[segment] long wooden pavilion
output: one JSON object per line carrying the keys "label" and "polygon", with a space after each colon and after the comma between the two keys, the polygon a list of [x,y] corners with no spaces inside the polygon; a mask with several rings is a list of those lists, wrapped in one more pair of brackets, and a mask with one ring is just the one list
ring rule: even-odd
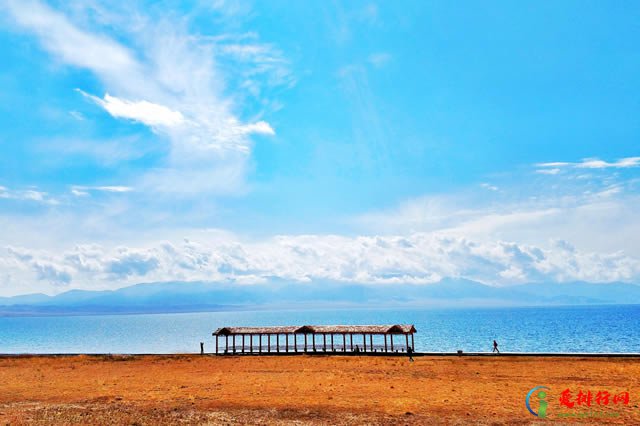
{"label": "long wooden pavilion", "polygon": [[[230,354],[235,353],[256,353],[305,352],[309,353],[358,352],[406,352],[410,348],[414,350],[414,334],[416,330],[413,325],[399,324],[395,325],[318,325],[255,327],[221,327],[211,334],[215,337],[216,347],[216,353]],[[218,341],[224,337],[223,345]]]}

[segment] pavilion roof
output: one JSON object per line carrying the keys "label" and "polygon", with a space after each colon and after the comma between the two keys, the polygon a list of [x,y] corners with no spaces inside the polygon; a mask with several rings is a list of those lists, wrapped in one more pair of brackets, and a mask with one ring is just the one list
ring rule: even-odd
{"label": "pavilion roof", "polygon": [[291,333],[304,334],[323,333],[332,334],[394,334],[415,333],[416,329],[413,325],[405,324],[398,324],[394,325],[315,325],[293,326],[250,327],[220,327],[212,335],[229,335],[252,334],[293,334]]}
{"label": "pavilion roof", "polygon": [[240,334],[281,334],[294,333],[301,327],[295,326],[272,326],[268,327],[222,327],[216,330],[213,334],[223,335]]}

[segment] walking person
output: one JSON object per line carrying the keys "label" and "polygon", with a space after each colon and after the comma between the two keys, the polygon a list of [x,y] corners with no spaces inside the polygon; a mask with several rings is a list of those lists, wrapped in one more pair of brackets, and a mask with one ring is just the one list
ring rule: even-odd
{"label": "walking person", "polygon": [[412,356],[413,354],[413,349],[410,347],[407,348],[407,353],[409,357],[410,362],[414,362],[414,360]]}
{"label": "walking person", "polygon": [[498,352],[497,353],[499,354],[500,352],[498,348],[498,344],[495,339],[494,341],[493,339],[493,348],[492,353]]}

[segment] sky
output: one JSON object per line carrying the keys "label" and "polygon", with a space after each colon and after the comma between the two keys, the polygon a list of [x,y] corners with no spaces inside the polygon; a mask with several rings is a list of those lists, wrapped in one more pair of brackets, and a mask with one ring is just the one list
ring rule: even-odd
{"label": "sky", "polygon": [[142,282],[173,281],[216,281],[249,285],[277,279],[293,282],[433,283],[445,278],[464,278],[496,286],[541,282],[640,282],[640,33],[639,2],[305,1],[194,0],[190,1],[0,0],[0,296],[39,292],[54,294],[73,289],[111,289]]}

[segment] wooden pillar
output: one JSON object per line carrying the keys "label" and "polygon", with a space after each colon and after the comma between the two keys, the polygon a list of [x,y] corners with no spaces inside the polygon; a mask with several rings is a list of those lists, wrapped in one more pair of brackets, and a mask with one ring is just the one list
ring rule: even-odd
{"label": "wooden pillar", "polygon": [[316,335],[314,332],[312,335],[313,349],[315,353],[316,350],[316,338],[315,340]]}
{"label": "wooden pillar", "polygon": [[288,334],[285,334],[285,352],[288,352]]}
{"label": "wooden pillar", "polygon": [[393,334],[390,334],[391,346],[391,352],[394,352]]}
{"label": "wooden pillar", "polygon": [[307,334],[305,331],[304,336],[304,352],[307,352]]}
{"label": "wooden pillar", "polygon": [[387,336],[388,335],[384,334],[384,351],[386,352],[388,351],[387,346]]}
{"label": "wooden pillar", "polygon": [[323,351],[326,352],[326,333],[323,333]]}
{"label": "wooden pillar", "polygon": [[374,349],[373,348],[373,336],[371,333],[370,338],[370,350],[372,353]]}
{"label": "wooden pillar", "polygon": [[245,336],[246,335],[242,334],[242,353],[246,352],[245,351]]}
{"label": "wooden pillar", "polygon": [[346,352],[346,335],[347,334],[343,333],[343,352]]}
{"label": "wooden pillar", "polygon": [[293,334],[294,338],[294,352],[297,352],[297,337],[296,333]]}
{"label": "wooden pillar", "polygon": [[216,336],[216,355],[218,352],[218,340],[219,336],[217,334]]}
{"label": "wooden pillar", "polygon": [[268,336],[268,351],[266,352],[270,352],[271,348],[270,340],[271,334],[266,335]]}
{"label": "wooden pillar", "polygon": [[263,352],[262,351],[262,334],[260,334],[262,333],[258,334],[259,340],[258,345],[259,343],[259,353]]}
{"label": "wooden pillar", "polygon": [[277,352],[279,352],[279,334],[276,334],[276,340]]}
{"label": "wooden pillar", "polygon": [[367,335],[363,334],[363,352],[366,352],[367,348],[366,343],[366,336]]}
{"label": "wooden pillar", "polygon": [[414,340],[414,336],[412,332],[411,337],[411,341],[412,351],[416,352],[415,351]]}
{"label": "wooden pillar", "polygon": [[253,344],[252,346],[253,340],[253,334],[250,334],[250,353],[253,353]]}
{"label": "wooden pillar", "polygon": [[226,335],[225,338],[225,353],[228,353],[229,346],[228,343],[228,335]]}
{"label": "wooden pillar", "polygon": [[232,337],[232,353],[235,353],[236,351],[236,337],[235,333]]}
{"label": "wooden pillar", "polygon": [[334,349],[334,336],[332,332],[331,337],[331,350],[333,353]]}
{"label": "wooden pillar", "polygon": [[350,342],[351,350],[353,353],[353,334],[350,334]]}
{"label": "wooden pillar", "polygon": [[406,350],[408,353],[409,345],[409,336],[406,332],[405,334],[406,342]]}

